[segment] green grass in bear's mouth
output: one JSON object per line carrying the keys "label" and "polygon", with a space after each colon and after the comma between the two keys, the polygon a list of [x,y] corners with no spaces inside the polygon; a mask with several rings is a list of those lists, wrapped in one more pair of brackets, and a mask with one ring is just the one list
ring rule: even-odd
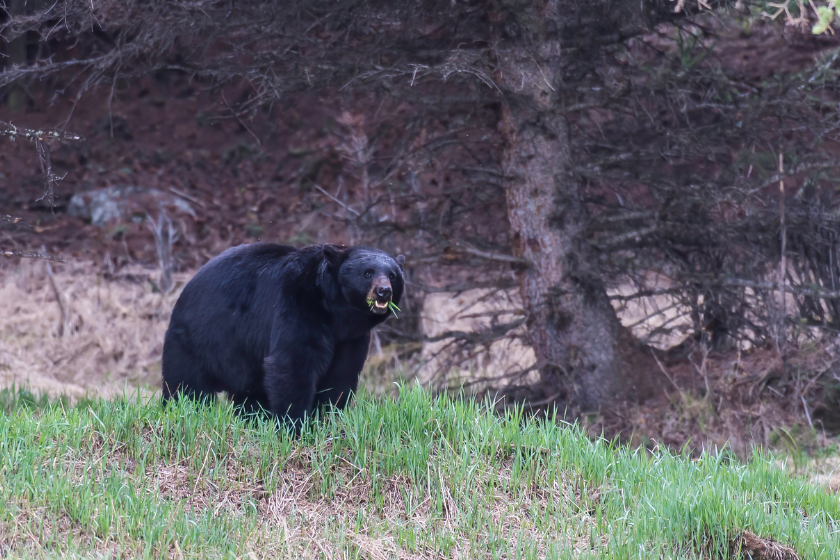
{"label": "green grass in bear's mouth", "polygon": [[[390,311],[391,311],[395,318],[399,318],[396,312],[402,310],[392,301],[387,301],[387,305]],[[375,304],[374,300],[367,300],[369,307],[372,312]]]}

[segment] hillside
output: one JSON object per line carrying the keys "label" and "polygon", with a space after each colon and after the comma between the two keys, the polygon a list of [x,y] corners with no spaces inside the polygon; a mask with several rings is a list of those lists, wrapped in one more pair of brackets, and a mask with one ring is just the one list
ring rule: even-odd
{"label": "hillside", "polygon": [[687,558],[831,559],[840,547],[838,498],[800,478],[791,477],[763,455],[741,465],[727,453],[705,454],[696,460],[659,449],[650,454],[600,440],[592,441],[573,425],[531,421],[511,409],[502,418],[491,413],[492,404],[431,396],[417,388],[402,390],[398,398],[362,398],[344,413],[327,415],[295,441],[269,422],[242,423],[223,404],[197,408],[190,402],[162,410],[157,399],[84,400],[72,408],[59,401],[39,404],[25,394],[4,393],[7,412],[0,417],[0,549],[9,558],[87,557],[416,558]]}

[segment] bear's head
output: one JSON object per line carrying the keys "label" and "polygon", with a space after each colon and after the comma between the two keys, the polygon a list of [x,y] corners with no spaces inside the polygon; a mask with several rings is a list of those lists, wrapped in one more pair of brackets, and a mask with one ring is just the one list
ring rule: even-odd
{"label": "bear's head", "polygon": [[323,245],[324,258],[333,270],[337,271],[338,285],[343,297],[352,307],[377,315],[384,315],[388,313],[392,304],[398,305],[404,290],[404,282],[402,268],[406,258],[401,254],[395,258],[380,250],[366,247],[351,247],[347,248],[330,245]]}

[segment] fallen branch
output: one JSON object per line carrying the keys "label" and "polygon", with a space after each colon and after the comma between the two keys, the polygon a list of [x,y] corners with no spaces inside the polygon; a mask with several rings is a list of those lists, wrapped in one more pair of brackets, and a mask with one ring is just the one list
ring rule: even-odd
{"label": "fallen branch", "polygon": [[9,257],[28,258],[41,259],[49,261],[56,262],[64,263],[67,262],[63,259],[55,256],[37,253],[27,253],[16,251],[0,250],[0,256]]}
{"label": "fallen branch", "polygon": [[77,134],[55,129],[35,129],[19,128],[9,122],[0,121],[0,136],[5,136],[14,142],[18,138],[23,138],[32,141],[42,141],[52,139],[63,141],[83,141],[85,138]]}

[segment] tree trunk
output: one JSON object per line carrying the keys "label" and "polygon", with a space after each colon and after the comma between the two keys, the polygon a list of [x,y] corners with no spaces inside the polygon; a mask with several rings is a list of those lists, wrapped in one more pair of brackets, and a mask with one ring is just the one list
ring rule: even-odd
{"label": "tree trunk", "polygon": [[557,21],[559,0],[549,0],[535,9],[534,17],[517,19],[535,23],[515,41],[499,45],[497,84],[504,93],[501,114],[500,129],[506,141],[502,164],[505,179],[509,221],[514,237],[514,252],[532,262],[532,267],[521,274],[521,292],[529,318],[527,323],[530,342],[534,349],[547,395],[584,411],[592,411],[611,401],[643,398],[648,395],[657,366],[628,330],[621,325],[608,299],[602,282],[592,271],[593,253],[584,237],[586,210],[581,200],[579,182],[569,171],[570,148],[566,122],[560,109],[554,85],[560,83],[555,74],[561,54],[560,39],[544,34],[545,22]]}

